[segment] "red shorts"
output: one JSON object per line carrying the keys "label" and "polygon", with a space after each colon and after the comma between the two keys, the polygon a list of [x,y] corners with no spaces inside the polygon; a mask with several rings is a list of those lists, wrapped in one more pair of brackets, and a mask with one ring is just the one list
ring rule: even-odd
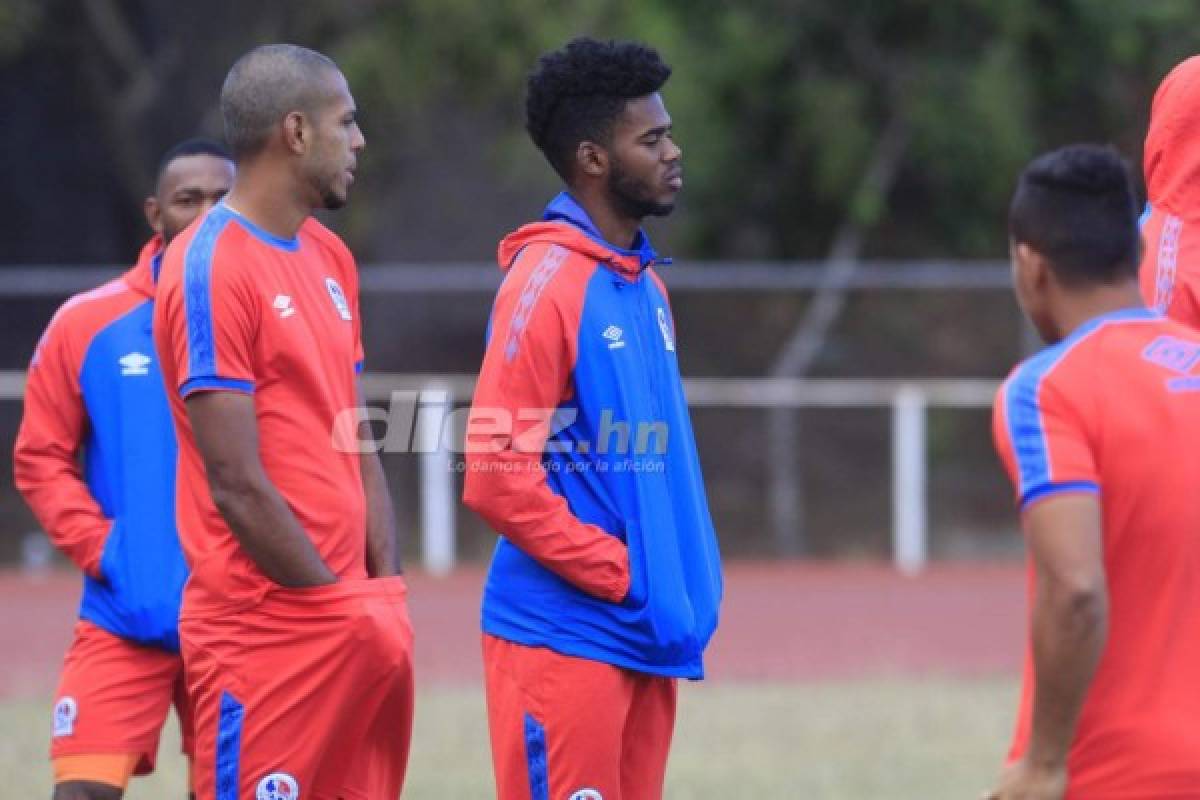
{"label": "red shorts", "polygon": [[560,655],[548,649],[527,647],[485,634],[483,643],[489,725],[498,800],[657,800],[661,799],[676,710],[676,679],[638,673],[596,661]]}
{"label": "red shorts", "polygon": [[192,717],[184,686],[182,661],[179,655],[162,649],[135,644],[81,619],[75,626],[74,640],[66,655],[55,700],[50,757],[127,753],[139,756],[134,774],[148,774],[154,770],[160,735],[170,707],[174,704],[180,719],[183,751],[190,755],[193,747]]}
{"label": "red shorts", "polygon": [[368,800],[399,796],[407,762],[413,709],[412,638],[402,577],[343,581],[325,586],[301,589],[274,588],[252,609],[223,616],[194,617],[185,612],[179,625],[188,682],[196,712],[195,788],[197,800],[240,800],[261,797],[319,800]]}

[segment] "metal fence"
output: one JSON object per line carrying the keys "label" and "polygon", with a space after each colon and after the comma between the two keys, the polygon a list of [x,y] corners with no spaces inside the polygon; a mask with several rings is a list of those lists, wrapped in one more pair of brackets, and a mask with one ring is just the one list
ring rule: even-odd
{"label": "metal fence", "polygon": [[[998,383],[992,379],[908,380],[859,378],[849,379],[815,379],[768,377],[689,377],[685,382],[689,402],[696,409],[881,409],[890,412],[891,557],[897,568],[909,574],[921,570],[930,554],[928,465],[929,461],[928,412],[932,409],[982,409],[990,406]],[[416,452],[421,553],[426,568],[438,574],[453,568],[457,555],[457,483],[452,454],[437,446]],[[1008,266],[998,263],[922,262],[869,262],[859,265],[843,288],[848,292],[920,291],[924,290],[995,291],[1009,287]],[[716,264],[678,264],[665,274],[672,293],[813,291],[822,289],[826,266],[818,263],[724,263]],[[361,268],[361,289],[364,297],[381,294],[436,295],[493,293],[501,277],[491,264],[440,264],[436,265],[374,265]],[[59,297],[97,285],[118,272],[101,267],[36,266],[0,269],[0,298]],[[388,403],[396,391],[444,391],[448,397],[466,403],[473,391],[474,375],[369,373],[365,377],[368,403]],[[0,372],[0,399],[18,400],[23,389],[23,372]],[[441,429],[416,432],[427,441],[442,441]],[[1031,346],[1027,330],[1017,330],[1024,350]],[[432,418],[417,421],[418,426],[441,425]]]}

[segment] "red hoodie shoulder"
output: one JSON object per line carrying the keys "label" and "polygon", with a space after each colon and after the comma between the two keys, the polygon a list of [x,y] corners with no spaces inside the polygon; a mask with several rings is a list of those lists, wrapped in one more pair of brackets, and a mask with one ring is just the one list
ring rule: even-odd
{"label": "red hoodie shoulder", "polygon": [[[92,339],[110,323],[153,295],[153,279],[150,262],[159,249],[157,236],[143,248],[137,264],[121,276],[93,289],[72,296],[56,311],[38,343],[30,366],[35,369],[47,357],[62,360],[61,367],[72,373],[77,373]],[[149,295],[146,288],[147,280],[150,284]]]}
{"label": "red hoodie shoulder", "polygon": [[1187,220],[1200,218],[1200,185],[1195,179],[1200,170],[1200,140],[1194,134],[1200,124],[1200,56],[1193,56],[1174,67],[1157,89],[1152,104],[1151,117],[1144,148],[1144,170],[1149,202],[1156,208]]}

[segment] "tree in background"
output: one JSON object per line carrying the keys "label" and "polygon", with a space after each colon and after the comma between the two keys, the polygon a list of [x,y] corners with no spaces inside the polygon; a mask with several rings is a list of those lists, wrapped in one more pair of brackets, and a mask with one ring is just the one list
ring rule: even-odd
{"label": "tree in background", "polygon": [[[225,69],[237,54],[261,41],[289,39],[330,51],[345,66],[362,108],[369,144],[357,201],[339,223],[365,256],[382,260],[422,257],[485,258],[501,229],[526,215],[554,185],[520,130],[523,78],[537,54],[578,33],[642,39],[658,47],[677,69],[668,91],[686,156],[689,187],[665,244],[689,257],[822,258],[847,224],[859,231],[863,253],[880,256],[994,256],[1003,252],[1002,213],[1014,172],[1034,151],[1072,140],[1111,141],[1136,158],[1153,88],[1168,68],[1200,45],[1195,6],[1183,0],[1115,4],[1104,0],[964,0],[952,4],[911,0],[750,0],[735,4],[704,0],[575,0],[548,7],[533,0],[407,0],[403,3],[276,0],[252,5],[216,0],[201,5],[153,0],[0,0],[0,93],[9,109],[3,134],[7,152],[24,154],[15,171],[33,196],[4,201],[44,207],[58,186],[29,176],[74,173],[104,176],[80,189],[114,207],[78,223],[119,229],[119,240],[83,234],[77,248],[33,217],[12,257],[120,260],[140,237],[135,208],[160,147],[190,132],[219,132],[214,99]],[[880,180],[864,179],[874,164]]]}

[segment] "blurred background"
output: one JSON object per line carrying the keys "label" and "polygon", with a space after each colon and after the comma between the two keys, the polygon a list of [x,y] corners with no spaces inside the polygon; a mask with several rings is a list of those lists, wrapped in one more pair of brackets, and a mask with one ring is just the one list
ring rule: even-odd
{"label": "blurred background", "polygon": [[[664,92],[684,154],[688,182],[675,216],[649,226],[654,242],[677,263],[661,272],[673,289],[684,371],[689,377],[908,379],[1000,378],[1033,344],[1010,299],[1004,273],[1006,204],[1018,169],[1037,152],[1078,139],[1114,143],[1138,167],[1152,91],[1167,69],[1200,45],[1194,3],[1087,0],[899,0],[597,1],[567,2],[452,0],[173,3],[150,0],[0,0],[0,176],[8,190],[0,194],[0,370],[22,371],[40,331],[66,293],[95,283],[99,276],[128,264],[148,234],[140,209],[160,154],[173,143],[191,135],[221,136],[217,93],[230,62],[255,43],[294,40],[332,54],[350,79],[368,144],[349,207],[326,220],[347,239],[363,266],[368,368],[374,372],[471,374],[479,364],[484,326],[498,274],[490,265],[500,236],[537,215],[558,184],[523,131],[523,81],[538,54],[577,34],[640,39],[656,46],[676,71]],[[746,393],[792,405],[792,412],[732,402],[727,392],[697,405],[696,422],[722,544],[731,556],[880,556],[888,553],[895,526],[894,385],[864,383],[839,387],[819,402],[780,386],[745,384]],[[990,450],[988,385],[965,386],[945,403],[925,395],[928,552],[945,558],[1016,551],[1006,487]],[[35,522],[3,479],[0,560],[12,561]],[[386,458],[407,530],[420,527],[416,459],[405,454]],[[471,518],[459,517],[457,550],[467,560],[486,556],[492,537]],[[10,442],[18,421],[19,401],[0,399],[0,441]]]}
{"label": "blurred background", "polygon": [[[1189,0],[741,0],[563,0],[311,0],[172,2],[165,0],[0,0],[0,295],[0,441],[9,452],[20,414],[21,376],[41,330],[63,298],[125,268],[149,234],[140,210],[160,154],[178,140],[198,134],[220,138],[218,90],[231,61],[255,44],[286,40],[320,49],[336,59],[352,85],[367,143],[348,208],[324,219],[350,243],[362,266],[364,323],[373,401],[385,405],[391,390],[447,385],[456,404],[468,403],[495,286],[494,246],[507,231],[535,217],[559,185],[523,131],[523,81],[538,55],[577,34],[638,39],[657,47],[675,71],[663,93],[684,153],[687,185],[675,214],[648,227],[658,249],[676,261],[660,273],[671,289],[683,366],[721,547],[733,561],[897,564],[904,574],[952,575],[952,585],[897,583],[872,567],[814,591],[823,602],[847,587],[875,585],[876,606],[851,591],[829,612],[882,613],[914,592],[942,591],[913,605],[909,627],[958,631],[969,650],[993,652],[936,613],[947,596],[969,607],[981,584],[1003,645],[993,659],[912,661],[910,649],[871,648],[889,636],[838,639],[848,651],[874,653],[872,673],[900,671],[1013,675],[1020,660],[1020,545],[1008,486],[991,450],[990,402],[995,383],[1037,343],[1015,308],[1007,286],[1005,213],[1017,172],[1036,153],[1074,141],[1110,142],[1126,154],[1140,183],[1141,146],[1154,89],[1172,65],[1200,49],[1200,12]],[[495,537],[456,505],[452,456],[384,455],[411,561],[441,572],[456,564],[475,575]],[[12,488],[10,459],[0,459],[0,564],[54,561],[34,520]],[[731,603],[758,591],[767,607],[799,613],[803,602],[758,573],[733,571]],[[937,782],[900,790],[811,788],[805,796],[938,797]],[[981,757],[997,764],[1007,723],[988,716]],[[749,680],[790,675],[767,657],[734,675]],[[946,733],[946,720],[906,719],[902,732],[937,727],[950,747],[969,738]],[[984,689],[982,706],[1008,708],[1009,682]],[[980,562],[1000,564],[1005,578],[955,569]],[[966,698],[946,710],[949,719],[975,701]],[[911,693],[906,684],[871,707]]]}

